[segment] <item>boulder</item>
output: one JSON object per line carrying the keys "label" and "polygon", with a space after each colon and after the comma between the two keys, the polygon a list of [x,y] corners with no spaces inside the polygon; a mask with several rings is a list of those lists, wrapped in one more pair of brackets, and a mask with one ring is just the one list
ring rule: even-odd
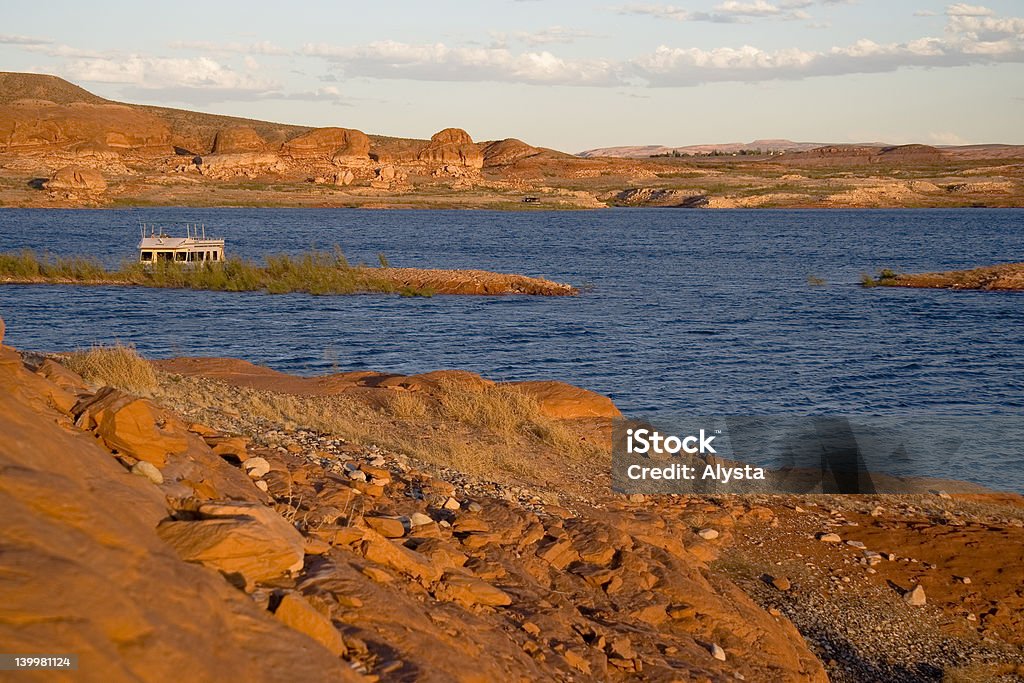
{"label": "boulder", "polygon": [[418,159],[424,162],[442,165],[459,165],[475,169],[483,168],[484,161],[484,155],[476,146],[469,135],[464,130],[456,128],[447,128],[433,135],[430,142],[418,153]]}
{"label": "boulder", "polygon": [[52,191],[64,191],[94,193],[103,193],[107,188],[107,184],[102,174],[96,169],[71,166],[67,166],[56,171],[44,184],[45,189]]}
{"label": "boulder", "polygon": [[441,601],[453,601],[467,607],[480,605],[487,606],[505,606],[513,603],[510,595],[498,588],[480,579],[461,573],[447,573],[435,590],[435,596]]}
{"label": "boulder", "polygon": [[364,519],[366,525],[386,538],[399,538],[405,535],[406,529],[401,519],[393,517],[381,516],[366,516]]}
{"label": "boulder", "polygon": [[916,584],[913,589],[906,591],[903,596],[903,599],[906,604],[910,606],[924,606],[927,602],[925,591],[922,585]]}
{"label": "boulder", "polygon": [[215,136],[212,150],[213,154],[232,154],[254,152],[264,152],[267,148],[267,142],[252,128],[245,126],[237,126],[223,129],[218,131]]}
{"label": "boulder", "polygon": [[238,177],[254,178],[262,175],[285,172],[289,166],[278,154],[253,152],[218,154],[201,157],[197,162],[196,167],[202,175],[214,179],[228,179]]}
{"label": "boulder", "polygon": [[322,645],[333,654],[340,656],[346,653],[347,649],[344,639],[328,618],[319,612],[303,597],[297,593],[288,593],[281,600],[274,613],[276,618],[291,628],[308,636]]}
{"label": "boulder", "polygon": [[370,141],[366,134],[359,130],[331,127],[333,128],[319,128],[294,138],[284,143],[281,149],[281,155],[298,160],[320,160],[341,163],[351,160],[369,160]]}
{"label": "boulder", "polygon": [[551,419],[614,418],[621,417],[621,413],[610,398],[597,393],[561,382],[551,381],[530,381],[514,383],[520,390],[536,399],[543,414]]}
{"label": "boulder", "polygon": [[383,565],[425,582],[433,582],[440,578],[441,572],[433,562],[426,556],[397,544],[371,529],[367,529],[363,534],[362,554],[368,561]]}
{"label": "boulder", "polygon": [[71,409],[78,425],[94,431],[110,449],[137,459],[149,462],[159,467],[164,465],[168,455],[184,453],[189,447],[187,427],[178,419],[160,409],[148,400],[139,398],[110,387],[106,387],[90,397],[80,402]]}
{"label": "boulder", "polygon": [[200,505],[196,520],[172,520],[161,522],[157,528],[158,535],[174,549],[182,559],[213,567],[247,587],[301,570],[304,560],[304,540],[301,534],[271,508],[257,503],[229,501],[215,501]]}

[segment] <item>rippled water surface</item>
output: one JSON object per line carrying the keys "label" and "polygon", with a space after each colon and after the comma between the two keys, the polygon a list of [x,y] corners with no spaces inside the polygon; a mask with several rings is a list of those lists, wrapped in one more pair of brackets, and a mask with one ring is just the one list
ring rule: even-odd
{"label": "rippled water surface", "polygon": [[[496,379],[562,379],[609,395],[627,412],[691,411],[695,414],[918,413],[1024,413],[1024,297],[1018,294],[859,288],[859,274],[885,267],[903,271],[937,270],[1024,260],[1024,212],[1013,210],[871,211],[733,211],[611,210],[596,212],[492,212],[208,209],[136,210],[0,210],[0,251],[28,247],[64,254],[95,254],[110,265],[134,256],[139,221],[201,221],[228,240],[228,251],[249,257],[341,245],[351,261],[375,262],[382,251],[393,265],[498,270],[538,275],[589,287],[576,298],[477,297],[406,298],[374,295],[325,297],[131,289],[30,286],[0,286],[0,312],[8,324],[7,342],[25,349],[62,350],[118,340],[135,344],[147,356],[205,355],[238,357],[298,374],[365,368],[411,374],[441,368],[467,368]],[[824,279],[825,286],[809,285],[808,275]]]}

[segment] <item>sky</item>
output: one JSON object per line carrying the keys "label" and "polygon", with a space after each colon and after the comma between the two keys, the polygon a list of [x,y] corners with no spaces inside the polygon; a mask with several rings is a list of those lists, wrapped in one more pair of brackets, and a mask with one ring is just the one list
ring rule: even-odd
{"label": "sky", "polygon": [[56,1],[10,4],[0,22],[0,70],[57,74],[106,98],[306,125],[354,127],[372,134],[424,138],[447,126],[462,127],[477,141],[516,137],[533,144],[573,152],[604,146],[656,144],[674,146],[784,138],[800,141],[951,144],[1024,142],[1024,1],[988,0],[981,4],[902,0],[701,0],[671,4],[654,2],[558,0],[391,0],[387,2],[212,2],[136,3],[95,0],[88,3]]}

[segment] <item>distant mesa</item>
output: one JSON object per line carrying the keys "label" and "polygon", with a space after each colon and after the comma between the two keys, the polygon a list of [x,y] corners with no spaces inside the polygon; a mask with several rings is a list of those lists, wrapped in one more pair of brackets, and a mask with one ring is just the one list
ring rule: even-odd
{"label": "distant mesa", "polygon": [[426,162],[446,165],[455,164],[477,169],[483,168],[484,162],[484,156],[474,143],[470,135],[464,130],[457,128],[446,128],[433,135],[428,145],[419,152],[418,159]]}
{"label": "distant mesa", "polygon": [[107,184],[102,174],[97,169],[69,166],[58,170],[43,185],[47,190],[54,191],[84,192],[89,193],[103,193],[107,188]]}
{"label": "distant mesa", "polygon": [[583,151],[576,155],[585,158],[602,157],[625,158],[648,158],[658,156],[691,156],[730,155],[753,150],[774,154],[806,151],[821,147],[824,143],[804,142],[796,142],[785,139],[759,139],[749,142],[736,142],[712,144],[704,144],[674,147],[659,145],[622,146],[598,148]]}
{"label": "distant mesa", "polygon": [[360,130],[332,127],[315,129],[285,142],[281,150],[282,155],[298,160],[324,160],[336,162],[348,159],[369,160],[370,142],[369,137]]}
{"label": "distant mesa", "polygon": [[830,163],[834,162],[876,164],[923,163],[938,162],[947,158],[947,153],[935,147],[919,144],[909,144],[907,145],[826,145],[803,152],[789,155],[783,160],[790,163]]}
{"label": "distant mesa", "polygon": [[881,150],[878,156],[880,159],[916,162],[938,162],[943,160],[947,157],[947,153],[942,150],[932,146],[920,144],[908,144],[904,145],[886,147]]}
{"label": "distant mesa", "polygon": [[252,127],[242,126],[235,126],[218,131],[215,137],[212,152],[216,154],[233,154],[255,152],[263,152],[267,150],[267,143]]}

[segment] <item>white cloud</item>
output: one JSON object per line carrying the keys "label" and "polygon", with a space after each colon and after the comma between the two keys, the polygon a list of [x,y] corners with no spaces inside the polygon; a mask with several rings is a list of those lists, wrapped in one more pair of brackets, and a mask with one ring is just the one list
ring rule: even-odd
{"label": "white cloud", "polygon": [[[621,61],[568,59],[546,51],[513,51],[504,46],[451,47],[444,44],[417,45],[388,41],[359,46],[306,45],[302,53],[331,60],[347,77],[391,78],[445,81],[486,81],[585,86],[644,85],[652,87],[682,87],[711,82],[757,82],[862,73],[883,73],[909,67],[949,67],[1002,62],[1024,62],[1024,20],[979,13],[986,8],[952,5],[945,36],[927,36],[903,42],[881,43],[867,39],[822,50],[795,48],[768,50],[752,46],[704,48],[661,45],[651,52]],[[718,9],[739,12],[768,11],[768,3],[745,2],[721,3]],[[664,11],[682,12],[673,7]]]}
{"label": "white cloud", "polygon": [[570,44],[579,39],[592,38],[597,36],[587,31],[556,26],[552,26],[535,32],[516,32],[511,35],[518,40],[530,45],[561,44]]}
{"label": "white cloud", "polygon": [[339,64],[348,76],[365,76],[375,78],[401,78],[443,81],[497,81],[542,84],[577,85],[610,85],[619,83],[615,64],[608,60],[574,60],[560,58],[547,51],[514,53],[505,48],[485,47],[450,47],[442,43],[427,45],[415,45],[392,41],[380,41],[361,46],[332,46],[324,44],[308,44],[302,49],[305,55],[322,57]]}
{"label": "white cloud", "polygon": [[246,44],[234,42],[226,43],[218,43],[206,41],[175,41],[168,44],[171,49],[190,50],[219,54],[235,53],[244,54],[255,54],[267,56],[287,56],[292,52],[269,41],[263,41]]}
{"label": "white cloud", "polygon": [[92,58],[76,59],[67,63],[62,71],[72,78],[83,81],[129,85],[139,89],[152,90],[175,88],[263,93],[277,89],[277,85],[260,77],[238,72],[208,57],[190,58],[168,58],[131,55],[117,58]]}
{"label": "white cloud", "polygon": [[27,46],[39,46],[52,44],[52,40],[21,35],[4,34],[0,34],[0,44]]}
{"label": "white cloud", "polygon": [[994,11],[986,7],[980,6],[974,6],[962,3],[957,3],[947,7],[946,14],[951,17],[956,16],[990,16],[994,15]]}
{"label": "white cloud", "polygon": [[801,9],[813,5],[813,0],[790,0],[777,5],[767,0],[725,0],[709,11],[693,11],[672,5],[632,4],[616,8],[618,14],[652,16],[656,18],[687,22],[739,23],[761,18],[785,20],[805,20],[811,17]]}

